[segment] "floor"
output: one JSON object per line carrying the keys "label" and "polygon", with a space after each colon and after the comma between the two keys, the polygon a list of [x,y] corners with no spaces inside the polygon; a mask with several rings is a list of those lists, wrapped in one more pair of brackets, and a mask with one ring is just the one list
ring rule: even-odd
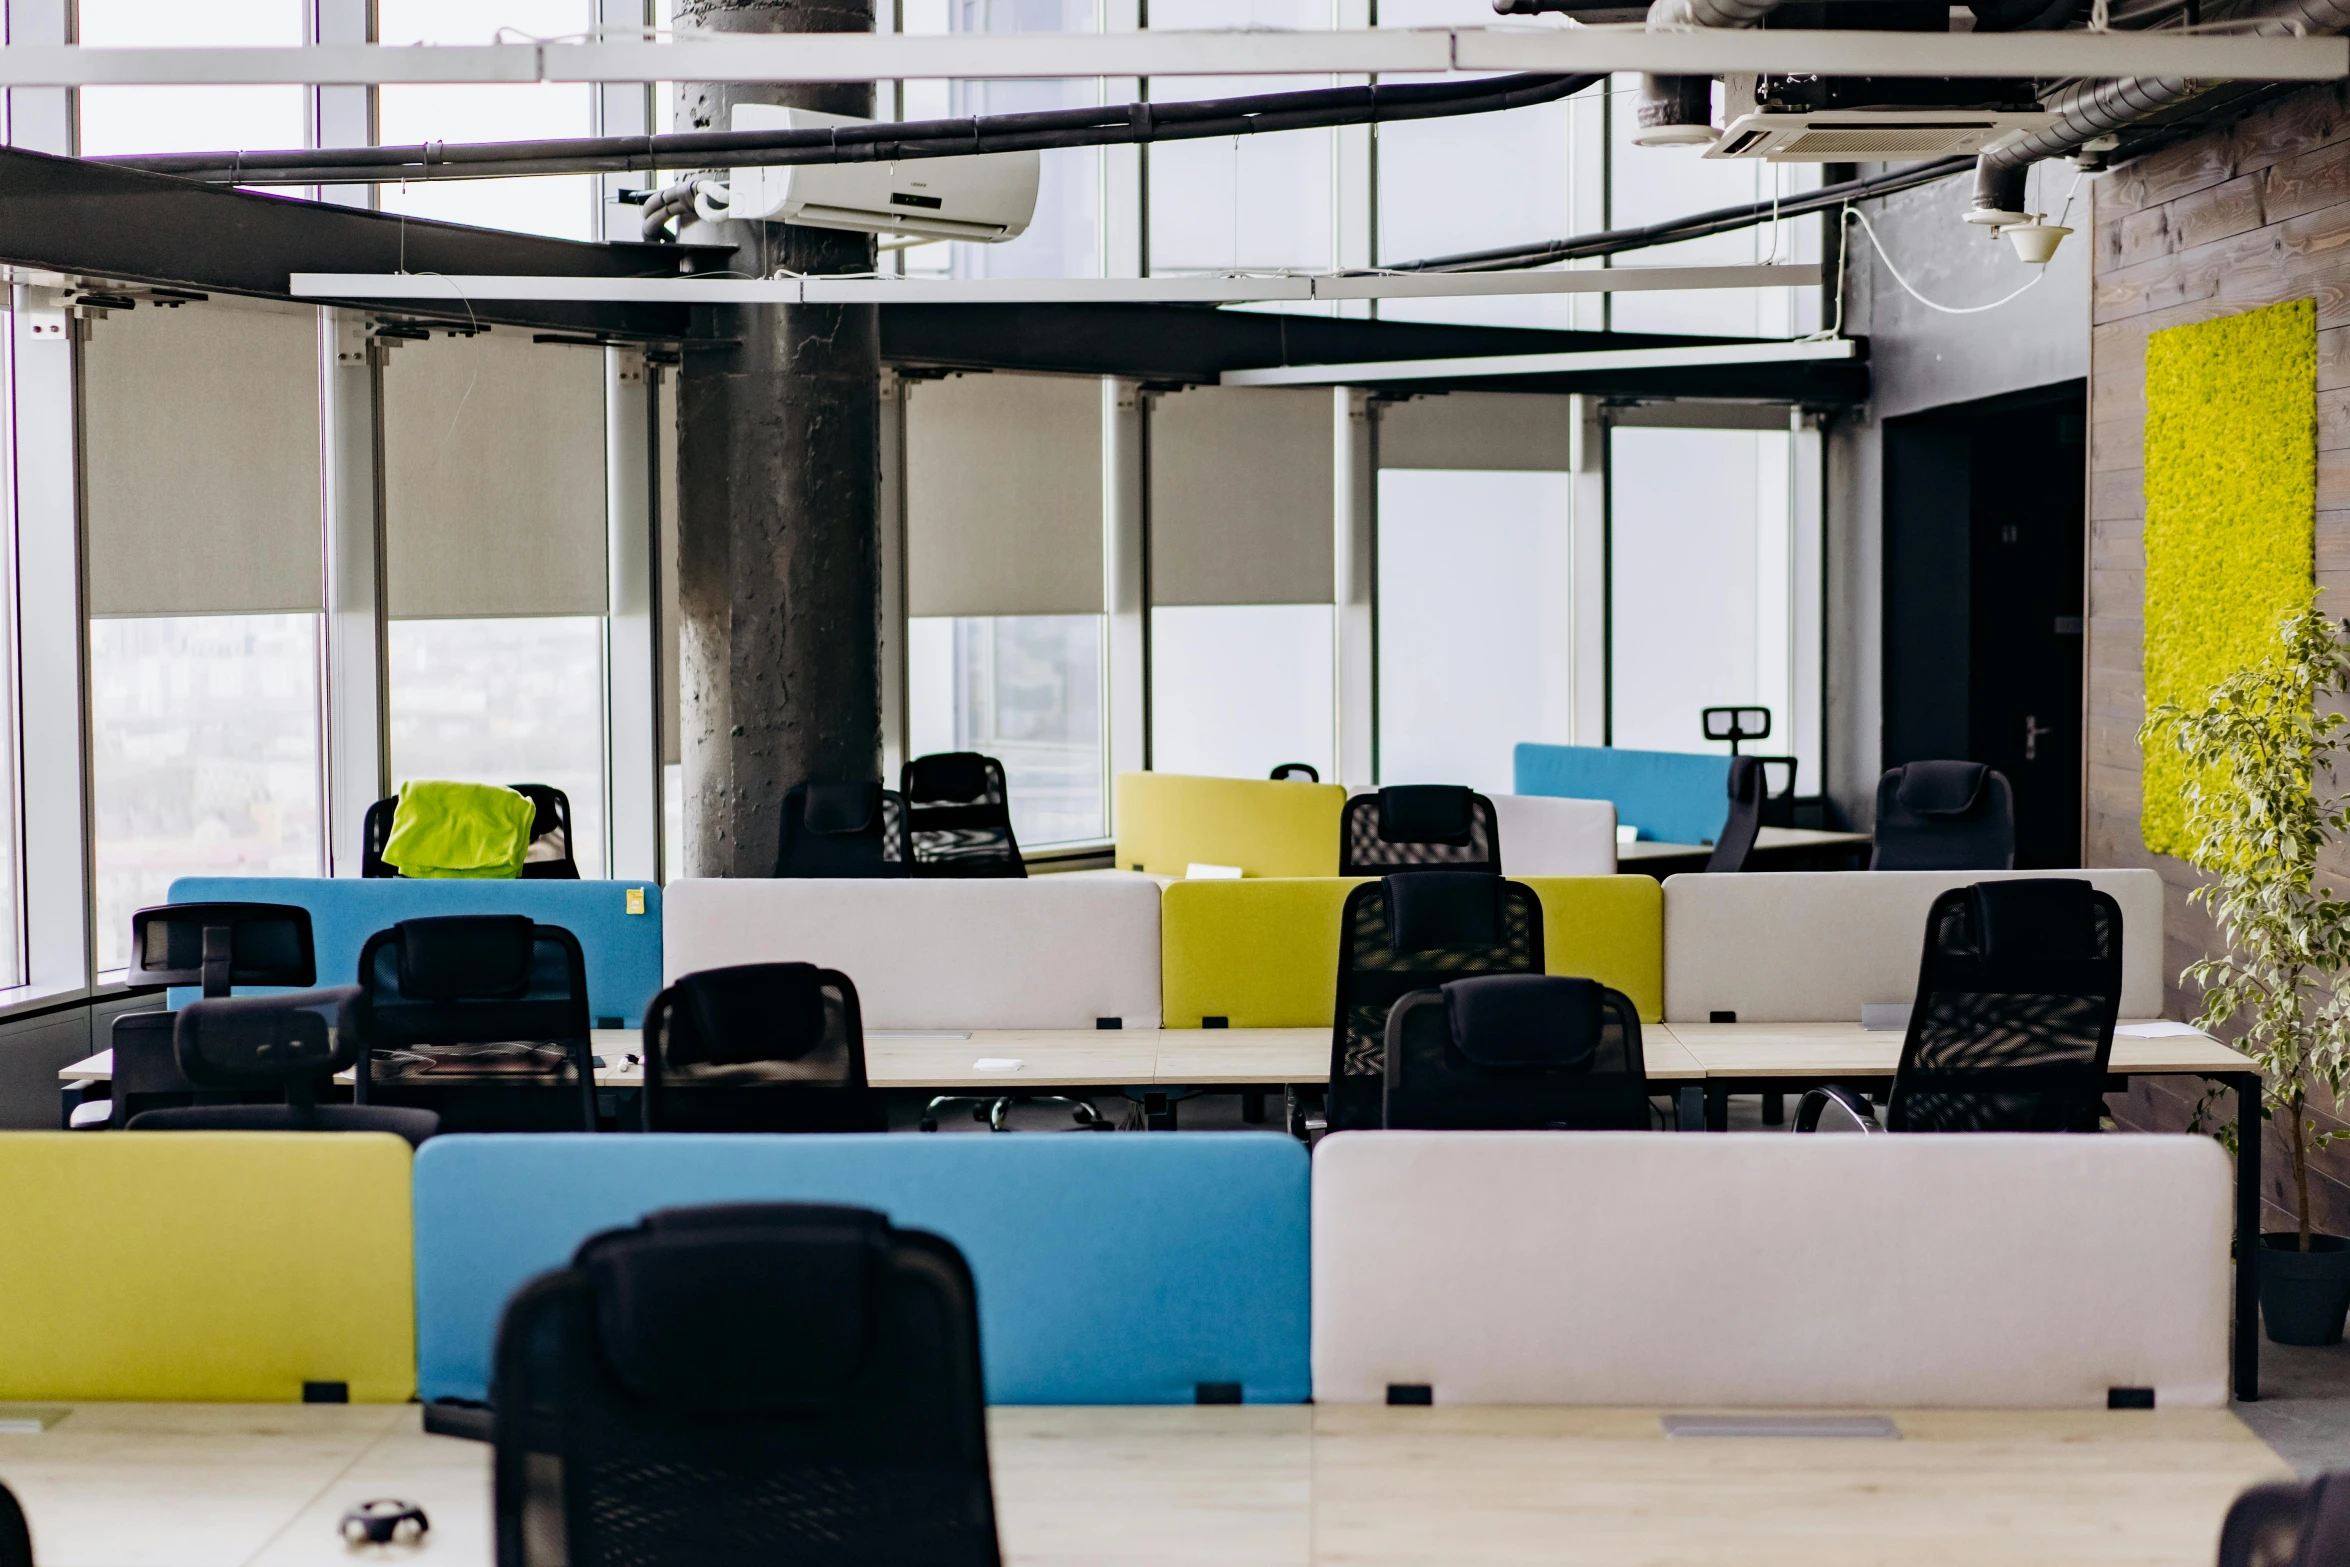
{"label": "floor", "polygon": [[[1007,1567],[1218,1567],[1493,1563],[1790,1564],[2127,1563],[2209,1567],[2226,1504],[2243,1487],[2283,1468],[2228,1412],[1893,1412],[1900,1440],[1667,1439],[1655,1411],[1611,1410],[1253,1406],[991,1410],[990,1433],[1000,1530]],[[0,1434],[0,1475],[25,1501],[41,1567],[270,1567],[409,1560],[478,1567],[489,1562],[488,1448],[420,1433],[414,1406],[84,1406],[37,1434]],[[379,1496],[419,1503],[434,1525],[423,1548],[346,1552],[335,1529],[346,1507]]]}

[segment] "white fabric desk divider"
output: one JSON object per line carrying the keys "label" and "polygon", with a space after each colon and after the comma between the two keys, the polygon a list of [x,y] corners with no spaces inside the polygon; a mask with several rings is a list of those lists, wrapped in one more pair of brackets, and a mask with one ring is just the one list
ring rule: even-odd
{"label": "white fabric desk divider", "polygon": [[[1617,812],[1612,801],[1535,795],[1490,794],[1501,842],[1504,875],[1556,877],[1612,875],[1618,871],[1616,851]],[[1349,785],[1350,796],[1377,792],[1369,786]]]}
{"label": "white fabric desk divider", "polygon": [[1664,884],[1665,1021],[1706,1023],[1715,1012],[1733,1012],[1738,1023],[1861,1021],[1863,1006],[1914,1001],[1931,903],[1944,890],[1993,879],[2084,878],[2116,899],[2124,915],[2122,1019],[2159,1018],[2164,998],[2163,887],[2157,872],[2143,869],[2104,868],[2060,871],[1692,874],[1669,877]]}
{"label": "white fabric desk divider", "polygon": [[664,889],[664,982],[698,970],[757,962],[804,961],[838,969],[855,983],[867,1032],[899,1030],[1093,1029],[1102,1018],[1120,1018],[1124,1029],[1156,1029],[1161,1009],[1160,889],[1156,881],[1136,876],[1053,875],[1026,879],[914,880],[746,879],[680,880]]}
{"label": "white fabric desk divider", "polygon": [[1624,1133],[1358,1132],[1332,1135],[1315,1150],[1312,1193],[1313,1384],[1317,1403],[1382,1403],[1390,1385],[1425,1386],[1436,1404],[1870,1408],[2106,1408],[2111,1389],[2152,1389],[2157,1408],[2226,1404],[2230,1313],[2230,1165],[2213,1140],[2196,1136],[1644,1136]]}

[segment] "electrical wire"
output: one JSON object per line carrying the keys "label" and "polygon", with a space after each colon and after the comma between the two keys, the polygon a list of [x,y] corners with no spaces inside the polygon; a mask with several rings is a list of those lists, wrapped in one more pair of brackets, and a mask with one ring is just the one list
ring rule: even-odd
{"label": "electrical wire", "polygon": [[1946,305],[1928,298],[1904,277],[1889,256],[1865,213],[1855,207],[1846,209],[1846,220],[1859,222],[1890,275],[1909,295],[1928,308],[1945,314],[1964,315],[1986,312],[2007,304],[2039,284],[2047,275],[2047,263],[2042,263],[2033,277],[2019,288],[1997,300],[1985,304],[1962,307]]}

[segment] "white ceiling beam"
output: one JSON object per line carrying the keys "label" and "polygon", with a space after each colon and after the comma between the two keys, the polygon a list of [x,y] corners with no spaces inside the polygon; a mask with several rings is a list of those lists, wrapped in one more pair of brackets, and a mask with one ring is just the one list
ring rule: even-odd
{"label": "white ceiling beam", "polygon": [[1373,385],[1415,380],[1455,380],[1617,370],[1678,368],[1843,360],[1854,358],[1857,345],[1848,339],[1622,350],[1606,350],[1278,367],[1223,372],[1219,381],[1226,386]]}
{"label": "white ceiling beam", "polygon": [[1140,279],[691,279],[667,278],[614,279],[490,275],[294,273],[289,292],[303,298],[423,301],[442,304],[523,301],[701,304],[772,303],[1192,303],[1231,304],[1282,301],[1603,293],[1817,286],[1822,274],[1816,262],[1735,266],[1622,268],[1502,273],[1152,277]]}
{"label": "white ceiling beam", "polygon": [[1638,27],[1562,27],[942,35],[802,34],[637,42],[398,46],[122,48],[20,44],[0,46],[0,87],[201,84],[319,84],[693,81],[792,82],[959,78],[969,79],[1628,71],[1687,74],[1751,71],[1909,77],[2070,77],[2181,76],[2203,80],[2320,81],[2350,76],[2350,41],[2340,37],[2270,38],[2145,32],[1986,34],[1726,30],[1646,31]]}

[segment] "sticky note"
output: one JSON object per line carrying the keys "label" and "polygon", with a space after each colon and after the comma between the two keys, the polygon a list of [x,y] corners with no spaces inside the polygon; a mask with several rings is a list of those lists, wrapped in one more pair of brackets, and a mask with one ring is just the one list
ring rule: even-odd
{"label": "sticky note", "polygon": [[646,911],[646,901],[644,889],[640,887],[633,887],[626,890],[625,897],[625,910],[628,915],[643,915]]}

